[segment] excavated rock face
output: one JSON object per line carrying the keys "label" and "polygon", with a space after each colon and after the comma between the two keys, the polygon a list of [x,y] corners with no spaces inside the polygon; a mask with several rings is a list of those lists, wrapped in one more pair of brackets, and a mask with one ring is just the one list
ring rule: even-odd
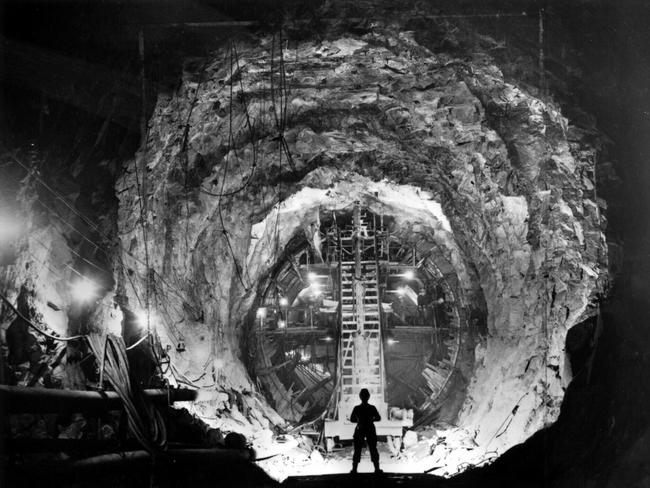
{"label": "excavated rock face", "polygon": [[[452,427],[446,435],[463,446],[444,456],[450,473],[462,462],[481,459],[489,452],[500,453],[555,420],[571,373],[563,346],[568,329],[588,317],[607,276],[604,225],[593,183],[597,152],[555,107],[508,83],[487,55],[478,54],[459,60],[448,54],[432,52],[416,42],[414,33],[375,29],[362,36],[347,35],[321,42],[303,42],[280,49],[277,37],[241,43],[214,53],[211,59],[188,63],[181,87],[172,96],[161,96],[150,122],[146,146],[126,166],[118,184],[120,237],[125,249],[122,258],[131,271],[117,277],[132,313],[140,311],[148,299],[161,344],[171,346],[172,368],[177,377],[213,392],[197,407],[204,416],[215,418],[228,406],[231,417],[254,429],[284,422],[255,393],[256,382],[247,371],[246,352],[253,350],[251,327],[260,291],[289,241],[318,220],[319,212],[344,208],[356,200],[371,211],[392,216],[405,239],[421,239],[435,244],[435,258],[450,264],[457,277],[457,294],[466,309],[486,313],[487,333],[479,336]],[[225,391],[246,393],[236,400]],[[180,341],[186,350],[175,351]]]}

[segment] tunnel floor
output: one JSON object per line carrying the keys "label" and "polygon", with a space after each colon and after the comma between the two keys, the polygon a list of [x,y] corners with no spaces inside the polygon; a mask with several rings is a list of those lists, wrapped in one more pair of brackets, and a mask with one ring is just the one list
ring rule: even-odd
{"label": "tunnel floor", "polygon": [[279,486],[290,488],[298,487],[303,488],[315,488],[326,487],[349,488],[362,486],[365,487],[375,487],[379,488],[383,487],[406,486],[413,488],[423,487],[432,488],[444,486],[444,480],[425,474],[385,473],[378,474],[370,473],[360,473],[355,475],[347,474],[322,475],[289,477]]}
{"label": "tunnel floor", "polygon": [[[284,456],[275,456],[265,460],[258,461],[256,464],[276,479],[308,477],[315,476],[348,475],[352,467],[353,446],[348,443],[330,452],[313,454],[307,459],[296,458],[292,465],[288,465],[288,458]],[[380,467],[385,473],[402,474],[424,473],[439,468],[428,459],[412,455],[417,454],[417,450],[407,450],[407,454],[396,456],[392,455],[388,445],[384,442],[379,442],[377,446],[380,456]],[[368,450],[364,448],[358,468],[359,475],[374,474],[374,468],[371,462]],[[427,479],[435,479],[434,474],[428,474]]]}

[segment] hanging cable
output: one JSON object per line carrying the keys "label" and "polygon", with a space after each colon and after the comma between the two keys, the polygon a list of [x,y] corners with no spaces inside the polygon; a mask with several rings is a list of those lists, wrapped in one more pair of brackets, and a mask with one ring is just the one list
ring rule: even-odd
{"label": "hanging cable", "polygon": [[[149,283],[150,279],[149,272],[150,268],[149,261],[148,238],[146,227],[147,212],[146,207],[146,203],[147,195],[142,193],[146,193],[146,169],[142,174],[143,181],[141,186],[139,179],[138,162],[136,159],[134,166],[137,190],[139,198],[140,216],[139,220],[141,229],[145,254],[145,310],[146,316],[147,338],[150,333],[150,307],[149,298],[150,294],[149,289]],[[145,151],[145,155],[141,156],[143,162],[146,154],[146,149],[148,142],[148,128],[144,135],[145,139],[144,143]]]}
{"label": "hanging cable", "polygon": [[[225,239],[234,263],[235,271],[238,279],[246,292],[248,292],[250,288],[244,281],[240,265],[236,258],[225,224],[223,217],[222,202],[222,197],[219,197],[217,209],[222,229],[222,234]],[[232,147],[233,141],[232,129],[233,81],[233,46],[231,42],[230,61],[230,73],[231,77],[230,90],[229,122],[230,133],[229,136],[229,146]],[[225,182],[228,174],[229,158],[226,158],[225,160],[220,193],[224,193]]]}
{"label": "hanging cable", "polygon": [[[55,216],[64,224],[78,235],[84,240],[93,245],[95,249],[102,251],[109,260],[113,256],[99,244],[80,231],[70,223],[60,214],[50,206],[45,204],[40,197],[37,196],[37,200],[41,207]],[[68,250],[85,261],[97,269],[108,274],[108,272],[82,257],[68,244],[66,243]],[[129,269],[124,262],[118,253],[118,266],[122,267],[125,272],[129,275],[128,271]],[[0,171],[4,174],[20,185],[22,183],[10,174],[6,173],[0,167]],[[136,293],[136,297],[142,306],[140,299],[137,295],[137,291],[134,287],[134,292]],[[167,286],[172,287],[161,279],[160,281]],[[143,262],[134,257],[134,259],[142,264],[145,264]],[[178,297],[182,299],[183,297],[177,294]],[[178,289],[173,289],[176,291],[181,291]]]}
{"label": "hanging cable", "polygon": [[53,340],[67,342],[82,339],[88,337],[85,335],[78,335],[67,337],[56,336],[48,333],[42,330],[34,324],[17,309],[8,299],[4,294],[0,293],[0,299],[5,302],[10,309],[22,320],[31,328],[41,335]]}
{"label": "hanging cable", "polygon": [[[86,240],[96,245],[97,249],[101,250],[109,257],[108,253],[79,231],[62,216],[45,204],[37,197],[38,201],[47,211],[52,213],[69,227]],[[140,307],[144,307],[137,288],[134,283],[126,266],[121,259],[118,259],[118,264],[124,273],[133,292],[138,302]],[[175,326],[168,312],[166,313],[169,320],[169,324],[162,323],[168,330],[170,334],[175,340],[179,340],[182,336],[179,331]],[[30,253],[28,253],[33,259],[47,267],[51,271],[55,272],[49,265],[38,259]],[[49,250],[49,248],[39,239],[32,235],[31,238],[36,242],[40,244],[44,249]],[[82,278],[85,276],[69,265],[65,265],[74,273]],[[71,247],[68,243],[64,243],[69,250],[79,256]],[[19,184],[21,183],[11,175],[7,175]],[[54,273],[61,279],[63,279],[59,273]],[[171,326],[175,331],[169,330]],[[4,173],[1,167],[0,172]],[[105,306],[105,304],[99,304]]]}
{"label": "hanging cable", "polygon": [[147,339],[150,335],[150,334],[148,331],[144,336],[139,339],[134,343],[127,347],[126,348],[127,351],[131,350],[135,348]]}
{"label": "hanging cable", "polygon": [[[235,195],[241,192],[249,186],[252,181],[256,171],[258,160],[259,141],[257,139],[255,130],[250,117],[248,105],[245,97],[245,93],[243,85],[243,77],[241,76],[241,68],[236,47],[232,46],[231,48],[234,54],[237,66],[237,71],[240,75],[239,81],[240,85],[240,96],[241,102],[244,106],[244,110],[246,122],[249,131],[253,152],[253,159],[250,172],[244,183],[238,188],[232,191],[227,192],[223,192],[223,184],[221,192],[215,193],[208,190],[201,186],[200,189],[203,193],[220,198]],[[235,143],[231,145],[236,158],[239,162],[239,157],[237,156]],[[231,75],[231,88],[230,103],[232,108],[233,97],[232,96],[232,85],[233,81]],[[232,125],[230,128],[229,145],[233,142],[232,137]],[[232,117],[230,119],[232,124]]]}
{"label": "hanging cable", "polygon": [[[19,165],[35,178],[40,183],[51,193],[84,222],[93,230],[99,234],[103,238],[110,242],[112,239],[87,217],[70,205],[63,196],[53,189],[37,175],[15,157],[10,155],[10,159]],[[124,268],[128,274],[128,269],[122,258],[123,253],[146,267],[146,263],[123,246],[119,239],[115,243],[122,253],[117,253],[118,264]],[[151,269],[152,274],[159,279],[168,289],[182,300],[186,300],[182,295],[182,291],[169,284],[155,269]],[[110,257],[110,255],[105,251],[101,245],[86,236],[87,240]],[[81,235],[78,230],[75,231]],[[40,197],[36,197],[40,200]]]}
{"label": "hanging cable", "polygon": [[[124,342],[120,337],[109,335],[104,337],[92,333],[88,338],[88,342],[95,356],[104,358],[104,365],[105,377],[122,400],[124,409],[127,415],[129,430],[143,447],[152,454],[159,449],[164,447],[166,443],[166,428],[160,412],[142,395],[141,391],[133,389],[129,373],[129,365]],[[101,353],[105,348],[105,354]]]}

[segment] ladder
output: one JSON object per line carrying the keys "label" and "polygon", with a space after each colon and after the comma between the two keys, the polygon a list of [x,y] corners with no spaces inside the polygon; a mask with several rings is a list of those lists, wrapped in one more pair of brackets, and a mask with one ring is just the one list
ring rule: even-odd
{"label": "ladder", "polygon": [[385,403],[385,377],[381,331],[381,318],[379,286],[379,273],[377,256],[375,227],[371,227],[357,204],[354,209],[352,228],[340,230],[338,251],[339,267],[340,338],[339,345],[339,380],[337,392],[337,400],[336,417],[340,420],[348,419],[352,409],[359,402],[359,393],[362,388],[368,389],[373,403],[381,410]]}
{"label": "ladder", "polygon": [[338,229],[336,235],[336,250],[339,272],[339,297],[340,325],[337,384],[335,394],[336,406],[330,412],[330,417],[325,419],[324,431],[325,445],[328,452],[338,440],[349,440],[353,438],[356,425],[349,420],[352,410],[359,402],[359,392],[366,387],[370,393],[370,401],[377,409],[383,420],[374,423],[378,436],[386,436],[389,442],[401,439],[403,427],[412,426],[412,418],[391,419],[386,401],[386,377],[382,336],[382,324],[381,301],[379,286],[379,261],[388,255],[388,242],[382,221],[378,226],[374,215],[372,225],[367,214],[362,214],[360,205],[357,201],[354,206],[352,226],[345,229]]}
{"label": "ladder", "polygon": [[341,336],[340,340],[341,356],[341,371],[338,403],[344,414],[359,402],[359,393],[362,388],[367,388],[370,392],[374,402],[384,402],[384,375],[380,320],[380,306],[374,230],[370,228],[356,205],[353,217],[353,229],[341,233],[340,263]]}
{"label": "ladder", "polygon": [[374,404],[383,419],[375,424],[377,434],[394,438],[401,437],[403,422],[390,420],[385,397],[386,386],[382,334],[382,322],[379,283],[379,260],[378,237],[383,235],[383,229],[377,229],[376,222],[371,225],[356,202],[353,212],[352,227],[338,231],[339,291],[340,323],[338,378],[335,395],[336,403],[332,416],[325,421],[324,432],[328,451],[332,446],[335,438],[352,440],[355,426],[349,419],[352,409],[360,402],[359,395],[362,388],[368,389],[371,395],[370,403]]}

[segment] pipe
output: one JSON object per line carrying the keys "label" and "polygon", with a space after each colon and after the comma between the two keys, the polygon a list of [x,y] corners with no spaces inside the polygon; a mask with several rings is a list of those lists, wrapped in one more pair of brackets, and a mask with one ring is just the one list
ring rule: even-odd
{"label": "pipe", "polygon": [[[151,454],[144,450],[137,450],[103,454],[71,461],[53,462],[42,461],[16,464],[8,473],[11,480],[20,480],[20,486],[31,486],[44,482],[48,486],[67,486],[67,480],[74,479],[76,484],[90,476],[136,476],[157,471],[160,476],[170,476],[180,479],[187,477],[190,473],[200,473],[211,472],[215,479],[237,481],[225,486],[241,486],[241,477],[256,467],[250,463],[255,459],[253,450],[217,449],[172,449]],[[275,486],[271,483],[264,483],[260,486]]]}
{"label": "pipe", "polygon": [[[112,391],[88,391],[34,388],[4,385],[0,385],[0,403],[5,407],[5,414],[20,413],[51,413],[61,411],[95,411],[118,410],[122,408],[122,401],[117,393]],[[157,404],[164,404],[185,401],[195,401],[199,390],[185,389],[146,389],[142,391],[146,398]]]}
{"label": "pipe", "polygon": [[[174,461],[194,461],[208,466],[212,463],[227,463],[239,461],[249,461],[254,460],[254,456],[250,449],[208,449],[192,448],[190,449],[173,449],[156,454],[156,459]],[[104,454],[64,463],[53,465],[54,470],[60,469],[64,471],[77,472],[85,469],[102,468],[125,463],[145,463],[149,466],[151,459],[151,454],[144,450],[136,450],[116,453]]]}
{"label": "pipe", "polygon": [[[100,439],[79,439],[57,438],[35,438],[25,437],[23,438],[15,438],[5,439],[5,443],[7,447],[7,452],[21,452],[29,453],[52,452],[84,452],[87,456],[94,452],[108,452],[127,449],[137,450],[141,446],[136,440]],[[205,448],[204,445],[173,442],[167,442],[168,449],[172,450],[195,449]]]}

